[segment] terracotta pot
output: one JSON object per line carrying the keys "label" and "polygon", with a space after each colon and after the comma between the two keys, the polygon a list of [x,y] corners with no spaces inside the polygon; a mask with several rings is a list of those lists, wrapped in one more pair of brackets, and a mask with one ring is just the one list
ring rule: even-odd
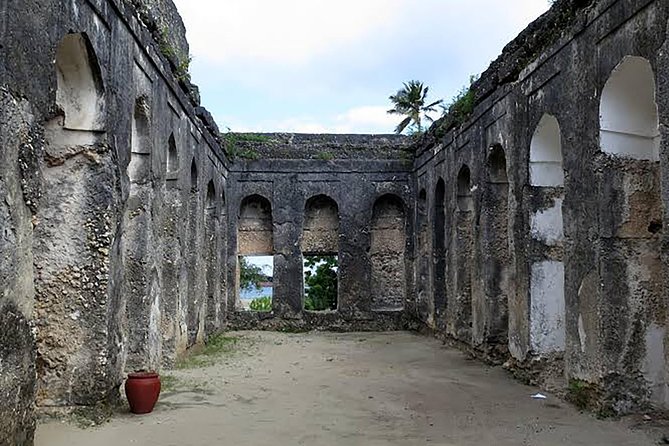
{"label": "terracotta pot", "polygon": [[158,373],[152,372],[137,372],[129,374],[125,384],[125,393],[130,406],[131,411],[136,414],[144,414],[152,412],[160,393],[161,385]]}

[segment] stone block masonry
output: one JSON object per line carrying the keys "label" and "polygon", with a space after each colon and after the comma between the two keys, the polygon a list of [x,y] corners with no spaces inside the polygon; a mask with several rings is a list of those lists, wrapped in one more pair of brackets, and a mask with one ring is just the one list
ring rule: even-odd
{"label": "stone block masonry", "polygon": [[[0,401],[0,445],[32,445],[36,410],[117,403],[120,385],[128,371],[169,367],[190,348],[229,328],[364,330],[428,329],[494,362],[505,363],[538,384],[563,391],[585,385],[592,390],[591,407],[604,413],[630,413],[652,406],[667,408],[667,273],[667,156],[669,102],[667,29],[669,4],[662,0],[561,0],[516,38],[472,87],[474,106],[469,115],[445,116],[420,140],[391,135],[221,135],[183,69],[188,50],[183,25],[171,0],[27,0],[0,3]],[[239,304],[239,256],[263,255],[273,258],[273,298],[270,312],[244,311]],[[312,255],[337,255],[337,307],[323,311],[305,310],[303,258]]]}
{"label": "stone block masonry", "polygon": [[[607,414],[634,412],[652,405],[666,407],[667,397],[666,276],[667,262],[661,250],[666,241],[666,191],[667,113],[667,28],[669,4],[659,1],[635,0],[561,1],[518,36],[472,87],[475,106],[466,118],[447,116],[433,126],[416,154],[415,182],[429,221],[439,221],[445,208],[445,225],[425,225],[425,231],[444,232],[452,253],[447,256],[445,300],[437,288],[423,285],[429,304],[419,317],[441,336],[454,337],[484,357],[504,361],[535,382],[560,391],[578,388],[578,382],[597,390],[591,408]],[[415,275],[429,285],[440,273],[433,264],[417,262]],[[439,240],[439,236],[420,233],[415,239]]]}

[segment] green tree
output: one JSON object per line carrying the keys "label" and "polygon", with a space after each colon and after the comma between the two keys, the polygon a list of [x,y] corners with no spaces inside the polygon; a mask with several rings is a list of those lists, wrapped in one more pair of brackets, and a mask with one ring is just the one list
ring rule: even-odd
{"label": "green tree", "polygon": [[406,116],[395,129],[396,134],[401,134],[405,129],[409,128],[412,133],[423,133],[423,119],[431,122],[434,120],[428,114],[437,110],[434,108],[444,100],[438,100],[426,105],[429,87],[424,86],[422,82],[413,80],[403,83],[403,88],[398,91],[395,95],[391,95],[389,98],[394,107],[386,113]]}
{"label": "green tree", "polygon": [[259,266],[250,264],[245,257],[240,257],[240,290],[246,290],[261,289],[261,283],[267,280],[267,276],[263,274],[261,269]]}
{"label": "green tree", "polygon": [[307,269],[304,273],[305,277],[305,309],[315,311],[336,310],[337,306],[337,274],[338,260],[336,256],[311,256],[305,258],[304,264]]}

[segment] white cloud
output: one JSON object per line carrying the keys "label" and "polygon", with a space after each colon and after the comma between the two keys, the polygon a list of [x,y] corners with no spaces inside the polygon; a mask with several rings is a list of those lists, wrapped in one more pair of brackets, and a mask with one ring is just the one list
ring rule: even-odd
{"label": "white cloud", "polygon": [[365,46],[365,41],[381,35],[389,40],[388,45],[393,46],[393,37],[404,39],[410,36],[413,44],[424,47],[436,43],[426,39],[459,38],[453,45],[476,47],[500,29],[518,28],[547,9],[548,0],[514,0],[510,2],[494,0],[362,0],[174,0],[188,28],[188,38],[195,56],[214,63],[223,64],[251,61],[279,64],[304,64],[316,57],[337,49],[347,48],[358,49]]}
{"label": "white cloud", "polygon": [[387,106],[361,106],[352,108],[341,113],[321,117],[307,116],[296,116],[283,119],[262,121],[251,124],[242,122],[230,116],[222,116],[220,122],[227,122],[229,127],[236,132],[267,132],[265,131],[300,133],[336,133],[340,134],[355,133],[375,133],[386,134],[391,133],[402,118],[387,114]]}
{"label": "white cloud", "polygon": [[501,52],[504,45],[532,20],[547,9],[549,0],[340,0],[336,1],[312,0],[175,0],[186,24],[191,50],[195,60],[193,78],[202,88],[204,102],[216,116],[226,118],[218,122],[222,128],[228,126],[235,131],[284,131],[288,132],[391,133],[401,119],[385,114],[391,103],[381,105],[405,80],[418,79],[430,86],[430,100],[444,98],[448,101],[467,82],[470,74],[480,73]]}
{"label": "white cloud", "polygon": [[382,129],[386,129],[385,132],[392,131],[397,124],[398,120],[398,116],[392,116],[387,113],[389,106],[363,106],[353,108],[336,117],[336,121],[341,126],[352,131],[359,128]]}
{"label": "white cloud", "polygon": [[353,44],[381,27],[389,26],[396,20],[400,11],[398,6],[403,0],[339,0],[335,2],[311,0],[175,0],[187,25],[189,41],[195,56],[222,63],[238,60],[252,60],[279,63],[305,63],[313,57],[334,48]]}

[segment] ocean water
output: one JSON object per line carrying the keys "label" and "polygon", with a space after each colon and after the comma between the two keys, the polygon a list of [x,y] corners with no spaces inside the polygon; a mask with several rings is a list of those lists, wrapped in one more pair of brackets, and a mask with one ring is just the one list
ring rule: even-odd
{"label": "ocean water", "polygon": [[245,289],[240,291],[240,300],[252,300],[257,298],[266,297],[273,297],[273,287],[263,287],[260,289],[253,288],[251,289]]}

